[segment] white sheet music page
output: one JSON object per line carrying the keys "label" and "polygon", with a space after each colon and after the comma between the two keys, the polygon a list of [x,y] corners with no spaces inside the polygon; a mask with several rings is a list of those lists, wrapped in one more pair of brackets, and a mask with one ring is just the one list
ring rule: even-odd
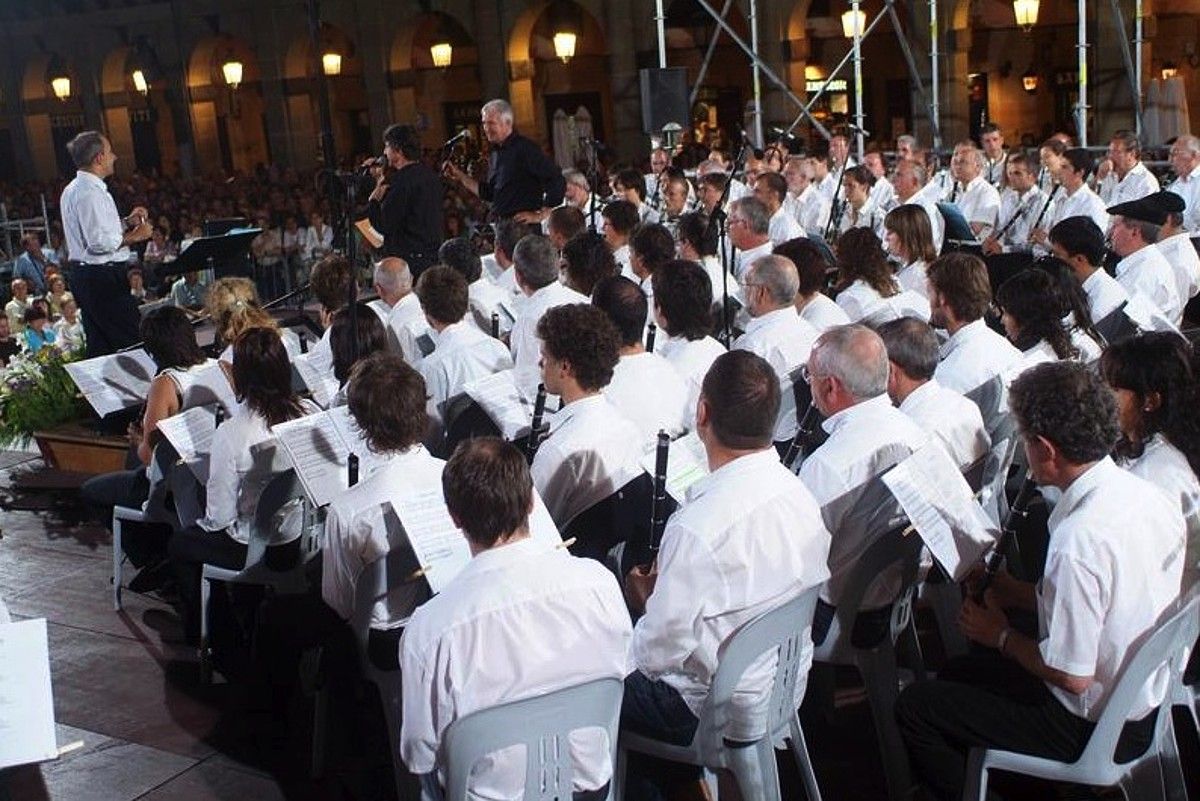
{"label": "white sheet music page", "polygon": [[227,417],[233,414],[238,405],[233,388],[224,370],[215,359],[211,365],[197,372],[191,385],[184,395],[183,404],[185,408],[220,403]]}
{"label": "white sheet music page", "polygon": [[305,385],[310,391],[315,402],[320,406],[327,409],[338,392],[339,386],[337,379],[332,374],[322,375],[311,366],[306,354],[295,357],[292,362]]}
{"label": "white sheet music page", "polygon": [[319,412],[279,424],[272,428],[272,433],[282,447],[295,470],[311,502],[318,507],[326,505],[348,487],[348,457],[352,447],[343,437],[338,425],[328,412]]}
{"label": "white sheet music page", "polygon": [[56,738],[48,649],[46,619],[41,618],[0,624],[0,768],[54,759],[58,752]]}
{"label": "white sheet music page", "polygon": [[[697,481],[709,474],[707,454],[698,436],[694,431],[671,442],[667,463],[666,488],[667,494],[681,504],[685,500],[688,488]],[[644,470],[653,478],[655,474],[657,446],[644,451],[640,463]]]}
{"label": "white sheet music page", "polygon": [[484,411],[496,424],[505,439],[512,440],[528,433],[532,422],[533,404],[518,391],[514,371],[509,369],[481,378],[465,385],[464,390]]}
{"label": "white sheet music page", "polygon": [[174,416],[160,420],[157,425],[158,429],[172,446],[202,484],[207,482],[208,460],[216,427],[214,414],[208,407],[198,406],[186,410]]}
{"label": "white sheet music page", "polygon": [[996,542],[999,531],[975,500],[968,484],[940,442],[932,440],[883,475],[883,480],[897,500],[915,529],[942,567],[957,581],[962,580],[969,571]]}
{"label": "white sheet music page", "polygon": [[112,354],[65,364],[66,370],[88,402],[100,417],[143,403],[147,398],[150,384],[157,371],[157,367],[145,350],[139,349],[128,352]]}

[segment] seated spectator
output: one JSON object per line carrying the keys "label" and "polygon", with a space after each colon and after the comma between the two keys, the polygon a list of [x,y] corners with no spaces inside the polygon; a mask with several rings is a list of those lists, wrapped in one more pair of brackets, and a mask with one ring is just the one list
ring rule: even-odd
{"label": "seated spectator", "polygon": [[24,347],[30,354],[35,354],[45,346],[55,344],[56,340],[55,333],[50,324],[49,315],[45,308],[41,305],[34,303],[27,308],[25,314]]}
{"label": "seated spectator", "polygon": [[605,312],[616,328],[620,338],[619,358],[610,381],[603,391],[608,400],[641,431],[643,444],[647,448],[654,444],[660,430],[676,439],[687,428],[690,415],[687,408],[688,387],[673,366],[659,354],[646,351],[642,337],[647,313],[647,298],[635,283],[620,276],[611,276],[597,284],[591,303]]}
{"label": "seated spectator", "polygon": [[127,277],[130,293],[139,304],[147,303],[153,300],[153,297],[148,291],[144,283],[144,275],[141,268],[135,267],[128,270]]}
{"label": "seated spectator", "polygon": [[809,323],[820,333],[833,326],[847,324],[851,321],[845,311],[824,292],[828,279],[828,273],[834,266],[828,261],[824,250],[809,238],[797,238],[776,246],[773,252],[791,260],[796,267],[799,279],[795,305],[800,317]]}
{"label": "seated spectator", "polygon": [[562,249],[562,268],[567,286],[586,297],[590,297],[596,284],[603,279],[616,274],[618,270],[612,251],[608,247],[601,234],[589,231],[583,231],[565,243]]}
{"label": "seated spectator", "polygon": [[8,316],[6,315],[0,317],[0,366],[7,366],[10,359],[20,351],[21,346],[19,341],[13,337],[9,324]]}
{"label": "seated spectator", "polygon": [[[735,350],[719,357],[706,375],[697,410],[697,429],[705,448],[711,473],[689,488],[686,501],[668,521],[655,566],[634,568],[626,578],[626,598],[635,613],[645,609],[634,630],[632,657],[637,669],[627,677],[621,716],[622,729],[683,746],[691,741],[728,639],[745,624],[826,580],[830,538],[816,502],[803,484],[783,467],[771,445],[781,396],[773,368],[762,357]],[[772,673],[752,669],[744,675],[735,694],[726,737],[752,742],[762,737]],[[699,778],[699,769],[631,756],[626,798],[663,798],[679,781]],[[797,706],[805,692],[812,643],[804,633],[793,701]]]}
{"label": "seated spectator", "polygon": [[549,434],[539,447],[532,464],[533,481],[560,530],[582,512],[616,492],[642,472],[639,462],[643,440],[640,431],[604,396],[603,389],[609,384],[619,357],[619,333],[603,311],[587,304],[570,303],[549,309],[538,322],[536,334],[541,343],[541,377],[548,393],[560,396],[563,407],[549,419]]}
{"label": "seated spectator", "polygon": [[[484,709],[606,677],[623,678],[628,669],[630,622],[615,579],[604,567],[591,560],[573,557],[565,550],[529,536],[529,516],[533,506],[533,485],[522,455],[514,446],[489,437],[464,442],[447,464],[441,481],[449,514],[465,535],[473,556],[469,564],[438,594],[416,610],[404,631],[400,651],[404,715],[400,738],[400,754],[409,770],[445,780],[442,741],[446,728],[459,718]],[[612,772],[605,735],[583,730],[570,736],[574,798],[582,801],[605,799]],[[526,755],[517,747],[492,754],[472,772],[469,790],[476,797],[519,798],[525,783]],[[478,670],[484,654],[506,654],[486,672]]]}
{"label": "seated spectator", "polygon": [[428,400],[427,411],[432,420],[442,421],[446,402],[462,393],[467,383],[513,367],[511,355],[502,342],[482,332],[466,319],[469,291],[466,279],[459,272],[448,266],[436,265],[424,271],[417,283],[416,292],[427,320],[437,341],[437,348],[420,364],[420,372],[424,378]]}
{"label": "seated spectator", "polygon": [[[959,621],[964,634],[978,646],[977,653],[948,662],[934,679],[907,687],[898,700],[895,713],[917,778],[939,799],[958,799],[963,795],[968,750],[975,747],[1003,749],[1070,763],[1080,756],[1132,650],[1179,595],[1184,559],[1184,523],[1177,504],[1140,477],[1118,468],[1108,455],[1119,435],[1114,396],[1088,368],[1065,361],[1037,365],[1014,380],[1009,396],[1035,482],[1063,491],[1049,522],[1050,538],[1043,577],[1032,585],[1000,571],[992,581],[982,605],[965,599]],[[1164,664],[1137,693],[1113,757],[1120,763],[1144,752],[1151,741],[1168,682]],[[1023,632],[1009,622],[1009,609],[1037,613],[1037,631]]]}
{"label": "seated spectator", "polygon": [[82,322],[79,318],[78,306],[72,297],[66,297],[61,307],[62,317],[53,324],[54,333],[59,347],[66,352],[80,354],[85,350],[86,344]]}
{"label": "seated spectator", "polygon": [[45,294],[48,284],[47,272],[51,265],[57,266],[57,257],[52,249],[43,246],[39,234],[35,232],[28,232],[20,239],[24,250],[13,262],[13,277],[25,280],[31,292],[36,295]]}
{"label": "seated spectator", "polygon": [[169,295],[172,303],[177,306],[192,311],[197,311],[204,306],[206,291],[206,287],[199,283],[199,274],[195,271],[187,271],[172,283]]}
{"label": "seated spectator", "polygon": [[158,265],[171,261],[178,255],[178,250],[174,243],[170,241],[165,232],[160,228],[155,228],[152,232],[151,237],[146,246],[142,259],[145,264]]}
{"label": "seated spectator", "polygon": [[22,333],[25,326],[25,314],[30,304],[28,285],[24,279],[12,279],[10,286],[12,298],[5,304],[5,315],[9,323],[10,330],[15,333]]}
{"label": "seated spectator", "polygon": [[334,234],[332,228],[326,224],[322,214],[314,210],[309,216],[310,225],[305,230],[305,240],[302,251],[304,260],[310,264],[331,254]]}
{"label": "seated spectator", "polygon": [[683,379],[688,390],[685,412],[685,426],[694,430],[696,405],[704,378],[712,364],[727,349],[709,334],[712,328],[710,296],[711,290],[709,276],[697,262],[682,259],[668,262],[653,273],[652,280],[654,286],[653,301],[656,321],[661,333],[654,350],[669,362]]}
{"label": "seated spectator", "polygon": [[54,275],[47,279],[48,290],[46,294],[46,298],[49,303],[52,317],[57,319],[63,315],[62,306],[66,300],[74,300],[73,294],[66,289],[66,284],[64,278],[60,275]]}

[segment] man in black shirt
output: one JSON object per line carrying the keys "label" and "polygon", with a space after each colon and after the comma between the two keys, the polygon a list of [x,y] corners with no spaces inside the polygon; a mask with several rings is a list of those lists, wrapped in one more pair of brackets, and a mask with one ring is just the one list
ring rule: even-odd
{"label": "man in black shirt", "polygon": [[435,262],[443,234],[443,202],[444,188],[439,174],[420,161],[421,146],[415,127],[407,125],[390,125],[384,133],[384,154],[391,168],[380,172],[375,189],[369,197],[367,212],[371,224],[384,238],[382,249],[385,256],[397,256],[407,261],[415,280],[421,271]]}
{"label": "man in black shirt", "polygon": [[484,181],[475,181],[453,164],[447,162],[446,169],[450,176],[479,197],[491,203],[492,216],[496,219],[514,218],[520,222],[540,222],[550,209],[562,203],[565,184],[560,168],[530,139],[514,131],[512,107],[506,100],[494,99],[482,106],[481,117],[484,134],[491,146],[488,176]]}

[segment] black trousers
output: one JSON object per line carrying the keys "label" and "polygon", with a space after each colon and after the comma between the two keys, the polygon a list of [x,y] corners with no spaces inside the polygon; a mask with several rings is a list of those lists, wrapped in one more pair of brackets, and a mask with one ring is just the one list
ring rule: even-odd
{"label": "black trousers", "polygon": [[[940,799],[959,799],[964,785],[966,757],[970,747],[990,747],[1063,761],[1077,760],[1096,725],[1066,709],[1040,680],[997,652],[961,657],[947,663],[937,679],[911,685],[899,696],[895,712],[917,778]],[[1115,754],[1119,762],[1129,761],[1144,752],[1152,739],[1156,711],[1141,720],[1126,723]]]}
{"label": "black trousers", "polygon": [[[636,670],[626,677],[620,720],[620,728],[675,745],[683,746],[691,743],[700,722],[675,689],[662,680],[652,680]],[[684,783],[698,780],[702,774],[699,767],[672,762],[631,752],[629,757],[625,791],[627,801],[660,801],[674,788]]]}
{"label": "black trousers", "polygon": [[86,354],[88,358],[112,353],[137,342],[139,338],[140,317],[136,300],[130,295],[127,275],[128,263],[115,263],[95,265],[71,262],[66,271],[71,290],[79,306],[87,342]]}

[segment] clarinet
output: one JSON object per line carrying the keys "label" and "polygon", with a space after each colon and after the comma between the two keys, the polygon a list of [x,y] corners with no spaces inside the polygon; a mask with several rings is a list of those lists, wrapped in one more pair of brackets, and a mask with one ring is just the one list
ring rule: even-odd
{"label": "clarinet", "polygon": [[810,401],[806,411],[800,419],[797,431],[793,438],[783,459],[783,465],[790,470],[796,462],[809,438],[814,432],[812,421],[817,411],[815,402]]}
{"label": "clarinet", "polygon": [[841,218],[844,213],[845,207],[839,197],[846,168],[844,164],[842,170],[839,174],[832,200],[832,207],[830,217],[826,227],[824,238],[826,242],[832,241],[832,237],[837,235],[840,226]]}
{"label": "clarinet", "polygon": [[665,515],[666,503],[666,484],[670,438],[666,430],[660,430],[657,437],[655,468],[651,509],[651,525],[649,549],[652,562],[658,551],[666,521]]}
{"label": "clarinet", "polygon": [[646,352],[653,353],[654,349],[657,328],[655,322],[650,322],[648,325],[645,346]]}
{"label": "clarinet", "polygon": [[491,317],[491,336],[495,339],[500,339],[500,325],[499,314],[496,312],[492,312]]}
{"label": "clarinet", "polygon": [[348,457],[348,487],[354,487],[359,481],[359,457],[351,452]]}
{"label": "clarinet", "polygon": [[1027,473],[1006,518],[995,547],[985,560],[984,574],[972,597],[976,603],[982,605],[986,590],[999,570],[1004,559],[1004,552],[1009,542],[1015,535],[1015,525],[1018,518],[1024,518],[1028,512],[1027,507],[1032,499],[1037,487],[1031,473]]}
{"label": "clarinet", "polygon": [[[1029,205],[1021,203],[1008,220],[999,230],[992,234],[993,238],[998,242],[1000,241],[1012,225],[1029,211]],[[1039,215],[1039,223],[1041,219]]]}
{"label": "clarinet", "polygon": [[1051,203],[1061,186],[1061,184],[1054,184],[1031,229],[1032,230],[1038,229],[1043,218]]}
{"label": "clarinet", "polygon": [[527,456],[532,461],[540,444],[547,397],[545,384],[539,383],[536,396],[529,437],[527,443]]}

